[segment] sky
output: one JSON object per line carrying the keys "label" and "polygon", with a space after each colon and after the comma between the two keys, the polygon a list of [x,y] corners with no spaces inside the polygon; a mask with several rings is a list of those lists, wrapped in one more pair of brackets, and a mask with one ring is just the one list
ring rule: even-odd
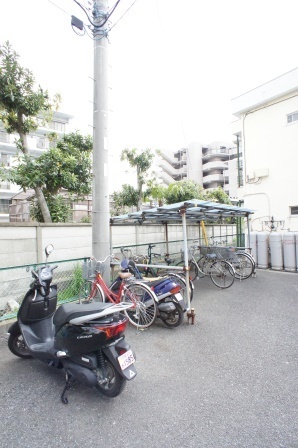
{"label": "sky", "polygon": [[[236,97],[297,67],[296,33],[298,5],[296,0],[121,0],[111,19],[112,28],[108,36],[109,42],[110,88],[109,141],[110,167],[120,166],[119,157],[123,148],[149,148],[174,152],[194,141],[207,145],[213,141],[232,142],[231,123],[236,119],[231,114],[231,100]],[[62,97],[61,111],[74,115],[71,126],[85,134],[92,134],[93,90],[93,41],[87,34],[80,36],[73,30],[70,23],[72,14],[87,24],[88,20],[81,8],[72,0],[0,0],[0,45],[8,40],[20,56],[20,63],[32,71],[37,82],[52,94],[60,93]],[[113,181],[112,189],[119,189],[119,185],[126,182],[125,173]],[[109,8],[113,6],[116,0],[109,0]],[[82,4],[87,5],[87,0],[82,0]]]}

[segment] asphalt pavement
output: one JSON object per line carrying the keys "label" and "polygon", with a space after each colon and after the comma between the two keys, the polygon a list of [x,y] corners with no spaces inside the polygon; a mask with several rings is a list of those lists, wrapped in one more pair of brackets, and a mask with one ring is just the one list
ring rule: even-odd
{"label": "asphalt pavement", "polygon": [[130,326],[125,337],[136,352],[138,377],[127,384],[122,394],[114,399],[105,398],[96,391],[76,383],[68,393],[69,405],[62,404],[60,397],[64,384],[64,374],[35,360],[23,360],[14,356],[7,348],[6,336],[0,331],[0,410],[0,444],[2,448],[84,447],[143,448],[169,447],[224,448],[298,448],[298,412],[297,367],[298,273],[292,273],[257,270],[257,276],[241,282],[237,281],[228,290],[220,290],[214,286],[209,278],[198,279],[192,304],[196,314],[194,326],[185,319],[183,325],[171,330],[158,321],[146,331],[138,331]]}

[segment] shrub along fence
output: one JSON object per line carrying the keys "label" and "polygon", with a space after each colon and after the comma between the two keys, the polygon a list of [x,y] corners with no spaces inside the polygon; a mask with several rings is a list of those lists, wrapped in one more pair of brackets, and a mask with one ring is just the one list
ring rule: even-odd
{"label": "shrub along fence", "polygon": [[[35,270],[41,265],[44,258],[44,248],[46,244],[53,243],[55,251],[49,264],[57,264],[58,268],[54,272],[54,283],[58,285],[58,303],[76,300],[80,297],[83,281],[82,268],[84,261],[88,260],[92,254],[91,241],[91,226],[86,224],[80,225],[35,225],[29,224],[25,226],[15,224],[11,226],[3,223],[0,227],[0,321],[16,318],[17,304],[20,304],[32,281],[31,270]],[[131,249],[125,254],[128,256],[137,255],[143,257],[148,256],[148,246],[149,242],[155,245],[152,252],[159,255],[152,259],[153,263],[164,264],[166,253],[176,261],[180,261],[181,257],[182,241],[181,226],[169,225],[169,234],[171,241],[166,242],[165,239],[163,226],[151,225],[149,226],[120,226],[112,230],[113,251],[118,258],[118,264],[124,256],[120,249],[124,247]],[[236,226],[232,225],[206,226],[208,239],[228,244],[236,244]],[[188,229],[189,245],[198,237],[198,225],[189,225]],[[118,273],[117,264],[111,271],[112,278]],[[206,241],[202,239],[199,243],[204,245]],[[70,256],[74,254],[77,258]]]}
{"label": "shrub along fence", "polygon": [[[22,301],[33,279],[31,273],[32,270],[37,270],[39,266],[45,265],[41,263],[39,264],[19,266],[8,268],[0,268],[0,321],[11,319],[16,317],[18,306]],[[58,285],[58,304],[76,300],[79,298],[83,282],[82,269],[83,263],[87,259],[74,259],[48,263],[50,266],[58,265],[54,272],[54,279],[53,283]]]}

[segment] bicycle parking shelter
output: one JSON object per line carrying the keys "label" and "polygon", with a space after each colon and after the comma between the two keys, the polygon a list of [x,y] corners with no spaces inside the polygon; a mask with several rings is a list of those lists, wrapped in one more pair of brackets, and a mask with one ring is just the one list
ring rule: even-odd
{"label": "bicycle parking shelter", "polygon": [[116,225],[120,225],[129,223],[143,225],[153,223],[166,225],[170,223],[177,224],[181,223],[183,227],[183,240],[184,262],[186,277],[186,281],[188,300],[188,307],[190,310],[189,289],[188,253],[187,240],[187,223],[194,224],[198,224],[203,221],[214,222],[227,218],[247,218],[247,229],[248,233],[247,238],[248,246],[250,246],[250,235],[249,216],[254,213],[254,210],[242,207],[195,199],[172,204],[116,216],[111,217],[110,222],[111,226]]}

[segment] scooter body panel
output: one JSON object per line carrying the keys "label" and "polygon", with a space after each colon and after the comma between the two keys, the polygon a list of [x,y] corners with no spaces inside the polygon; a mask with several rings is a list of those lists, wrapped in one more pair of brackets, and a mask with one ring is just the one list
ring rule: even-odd
{"label": "scooter body panel", "polygon": [[[125,352],[129,351],[130,347],[123,337],[123,338],[119,340],[115,343],[107,346],[102,349],[103,352],[116,369],[126,380],[130,380],[134,378],[137,374],[134,364],[132,364],[126,368],[122,370],[118,361],[119,356]],[[134,357],[136,355],[132,354]]]}
{"label": "scooter body panel", "polygon": [[56,333],[55,338],[55,348],[58,350],[62,350],[67,352],[70,357],[79,355],[83,353],[88,353],[96,351],[106,343],[106,335],[103,331],[97,330],[95,326],[89,325],[86,322],[86,325],[74,325],[66,324],[61,327]]}
{"label": "scooter body panel", "polygon": [[54,315],[57,305],[57,285],[51,285],[50,293],[46,301],[39,291],[35,290],[29,290],[23,300],[18,313],[18,320],[25,324],[29,324],[47,319]]}

